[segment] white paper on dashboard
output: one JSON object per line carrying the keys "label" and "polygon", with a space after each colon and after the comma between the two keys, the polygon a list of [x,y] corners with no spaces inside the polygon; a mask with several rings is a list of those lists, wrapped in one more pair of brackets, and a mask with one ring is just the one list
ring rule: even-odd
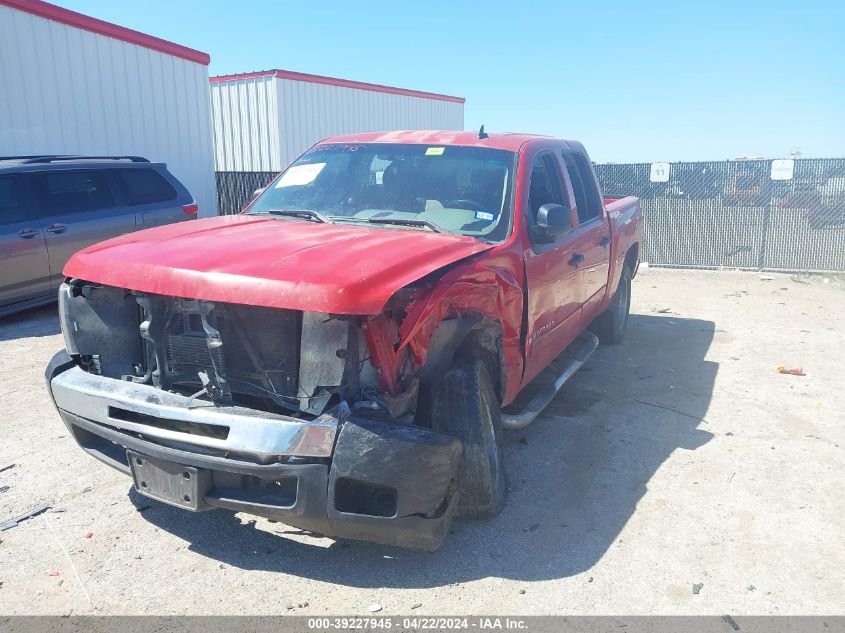
{"label": "white paper on dashboard", "polygon": [[310,164],[297,165],[290,167],[281,177],[275,187],[279,188],[309,184],[314,181],[321,171],[325,167],[326,163],[308,163]]}

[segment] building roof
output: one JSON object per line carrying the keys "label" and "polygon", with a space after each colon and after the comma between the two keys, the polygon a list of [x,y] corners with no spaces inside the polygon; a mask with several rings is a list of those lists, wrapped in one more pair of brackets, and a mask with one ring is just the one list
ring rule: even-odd
{"label": "building roof", "polygon": [[394,143],[457,146],[467,146],[500,149],[510,151],[518,151],[522,145],[529,141],[551,138],[543,135],[516,133],[490,133],[484,138],[479,138],[478,132],[462,131],[419,130],[415,131],[403,131],[371,132],[345,135],[324,139],[322,143]]}
{"label": "building roof", "polygon": [[43,18],[133,44],[201,64],[206,65],[210,64],[210,56],[206,53],[140,32],[79,13],[39,0],[0,0],[0,6],[4,5]]}
{"label": "building roof", "polygon": [[466,98],[434,93],[369,83],[278,69],[267,70],[237,74],[225,75],[211,77],[209,81],[215,83],[267,77],[342,87],[407,96],[453,102],[463,104]]}

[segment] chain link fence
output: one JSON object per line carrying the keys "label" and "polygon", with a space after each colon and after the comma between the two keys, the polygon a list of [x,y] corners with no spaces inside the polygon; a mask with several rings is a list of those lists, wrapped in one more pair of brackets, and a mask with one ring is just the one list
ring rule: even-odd
{"label": "chain link fence", "polygon": [[216,172],[217,196],[218,207],[220,214],[228,215],[239,213],[252,198],[255,191],[267,185],[277,172]]}
{"label": "chain link fence", "polygon": [[[795,271],[845,271],[845,163],[844,159],[800,159],[785,161],[757,160],[639,164],[599,164],[595,168],[604,194],[610,197],[639,196],[644,217],[645,235],[641,258],[653,265],[663,266]],[[217,172],[218,208],[225,214],[238,213],[251,198],[255,190],[266,185],[274,176],[274,172]]]}
{"label": "chain link fence", "polygon": [[780,271],[845,271],[845,159],[798,159],[794,160],[737,160],[733,161],[638,164],[596,164],[597,175],[605,196],[637,195],[640,199],[644,217],[645,235],[641,258],[653,265],[711,268],[721,267]]}

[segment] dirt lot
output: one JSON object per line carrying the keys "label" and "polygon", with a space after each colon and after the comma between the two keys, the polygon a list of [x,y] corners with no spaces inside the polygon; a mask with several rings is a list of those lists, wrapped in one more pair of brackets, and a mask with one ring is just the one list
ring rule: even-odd
{"label": "dirt lot", "polygon": [[[383,606],[382,614],[828,614],[845,613],[845,394],[845,291],[839,281],[748,273],[649,270],[635,279],[632,324],[624,346],[601,348],[532,427],[509,435],[506,450],[511,479],[510,503],[499,518],[483,522],[456,522],[444,547],[434,555],[301,534],[282,525],[222,511],[188,514],[135,495],[127,478],[92,459],[75,446],[52,407],[42,381],[43,367],[62,343],[53,307],[0,321],[0,398],[2,445],[0,481],[0,522],[43,501],[53,509],[0,534],[0,613],[217,614],[364,614],[372,602]],[[780,364],[804,367],[805,377],[777,374]]]}

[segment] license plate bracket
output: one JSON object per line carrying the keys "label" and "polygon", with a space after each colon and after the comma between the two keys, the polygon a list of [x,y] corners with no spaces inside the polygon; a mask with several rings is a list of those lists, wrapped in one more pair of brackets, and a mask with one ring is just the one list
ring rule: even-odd
{"label": "license plate bracket", "polygon": [[211,480],[209,471],[153,458],[131,451],[126,451],[136,489],[140,494],[168,504],[192,511],[200,511],[210,508],[203,499],[210,488]]}

